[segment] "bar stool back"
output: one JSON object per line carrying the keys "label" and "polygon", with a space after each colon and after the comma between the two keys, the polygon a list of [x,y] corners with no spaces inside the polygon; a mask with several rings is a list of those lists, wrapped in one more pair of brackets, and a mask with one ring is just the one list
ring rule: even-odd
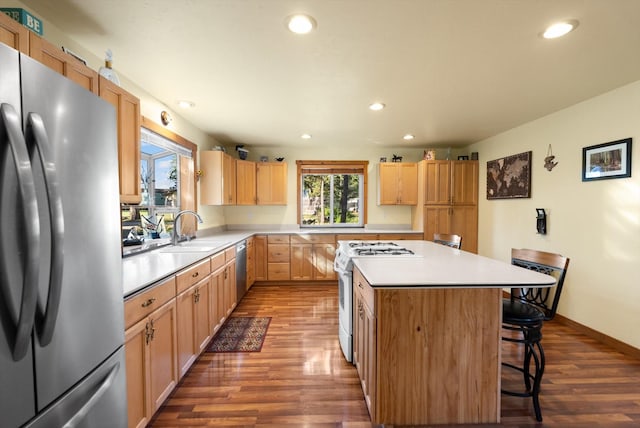
{"label": "bar stool back", "polygon": [[[524,359],[521,367],[504,361],[502,365],[521,372],[524,378],[525,392],[502,389],[502,393],[513,396],[532,397],[536,419],[542,422],[542,417],[539,402],[540,383],[544,373],[545,361],[544,351],[541,344],[543,323],[552,319],[555,315],[563,287],[564,281],[570,259],[557,254],[527,249],[512,249],[512,264],[518,266],[553,276],[557,279],[555,286],[548,288],[512,288],[510,298],[503,299],[503,329],[518,332],[515,336],[503,336],[502,340],[524,345]],[[530,368],[532,360],[534,365],[533,374]]]}

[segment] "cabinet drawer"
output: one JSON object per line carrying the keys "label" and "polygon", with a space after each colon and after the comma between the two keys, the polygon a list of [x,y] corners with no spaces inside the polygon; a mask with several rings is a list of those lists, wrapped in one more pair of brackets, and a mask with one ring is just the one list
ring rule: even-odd
{"label": "cabinet drawer", "polygon": [[353,274],[353,287],[356,293],[359,293],[364,301],[375,316],[374,295],[374,290],[363,277],[359,270],[354,269]]}
{"label": "cabinet drawer", "polygon": [[268,263],[280,262],[284,262],[289,263],[290,259],[290,249],[289,244],[270,244],[267,249],[268,253],[267,258]]}
{"label": "cabinet drawer", "polygon": [[234,246],[231,247],[226,249],[224,253],[225,253],[225,261],[228,262],[236,258],[236,247]]}
{"label": "cabinet drawer", "polygon": [[125,330],[167,302],[176,296],[176,278],[173,276],[168,279],[150,287],[149,289],[124,301],[125,323]]}
{"label": "cabinet drawer", "polygon": [[225,263],[225,252],[221,252],[211,257],[210,262],[210,268],[211,272],[214,272],[223,267]]}
{"label": "cabinet drawer", "polygon": [[289,244],[290,240],[290,239],[289,235],[284,234],[280,235],[281,234],[278,234],[274,235],[268,235],[267,239],[267,243],[270,244]]}
{"label": "cabinet drawer", "polygon": [[210,268],[211,268],[209,259],[200,262],[189,268],[184,270],[177,275],[177,295],[191,286],[202,279],[210,273]]}
{"label": "cabinet drawer", "polygon": [[277,280],[290,280],[290,263],[268,263],[267,272],[268,277],[266,278],[270,281]]}
{"label": "cabinet drawer", "polygon": [[309,243],[316,244],[314,243],[327,244],[331,244],[335,243],[335,235],[331,234],[299,234],[295,235],[291,235],[291,244],[302,244]]}

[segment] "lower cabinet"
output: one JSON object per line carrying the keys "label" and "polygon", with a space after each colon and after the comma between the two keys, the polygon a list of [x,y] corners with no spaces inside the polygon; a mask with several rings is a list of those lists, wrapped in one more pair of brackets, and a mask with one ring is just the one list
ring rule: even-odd
{"label": "lower cabinet", "polygon": [[354,318],[353,341],[353,356],[355,365],[360,378],[366,404],[370,414],[373,419],[374,414],[376,394],[375,395],[376,381],[376,335],[375,304],[373,298],[373,290],[362,276],[359,271],[354,270],[353,281],[354,298],[353,301]]}
{"label": "lower cabinet", "polygon": [[223,287],[224,315],[225,319],[231,314],[237,303],[236,272],[236,251],[234,246],[225,250],[225,267],[223,275]]}
{"label": "lower cabinet", "polygon": [[291,280],[334,280],[336,277],[333,268],[333,263],[335,256],[336,245],[334,234],[301,235],[291,235],[290,254],[290,264]]}
{"label": "lower cabinet", "polygon": [[267,281],[267,235],[255,235],[254,238],[255,260],[255,281]]}
{"label": "lower cabinet", "polygon": [[252,286],[255,281],[256,274],[255,263],[255,242],[254,237],[247,238],[247,250],[246,277],[247,281],[246,286],[247,290]]}
{"label": "lower cabinet", "polygon": [[210,275],[185,291],[176,297],[177,310],[178,345],[179,378],[183,377],[199,355],[205,348],[211,338],[210,305]]}
{"label": "lower cabinet", "polygon": [[461,249],[467,251],[477,253],[477,206],[437,206],[425,206],[424,211],[424,239],[429,241],[433,240],[434,233],[459,234],[462,238],[462,244]]}
{"label": "lower cabinet", "polygon": [[[149,291],[125,303],[127,318],[127,328],[125,332],[125,342],[128,412],[128,427],[144,427],[174,388],[178,381],[177,346],[177,311],[175,296],[163,303],[161,297],[168,295],[165,291],[169,290],[175,295],[175,277]],[[142,318],[129,325],[135,313],[142,315]]]}

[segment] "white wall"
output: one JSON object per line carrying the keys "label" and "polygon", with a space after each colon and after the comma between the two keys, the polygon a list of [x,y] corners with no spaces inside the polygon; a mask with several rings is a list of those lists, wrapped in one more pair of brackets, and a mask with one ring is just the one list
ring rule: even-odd
{"label": "white wall", "polygon": [[[472,145],[468,150],[480,153],[479,254],[508,261],[511,248],[531,248],[560,253],[571,259],[559,312],[564,316],[640,349],[640,273],[640,105],[640,85],[639,81]],[[532,150],[532,193],[530,199],[514,200],[486,200],[486,161]],[[632,178],[581,182],[582,147],[633,137],[632,158]],[[546,236],[535,234],[535,208],[546,208],[548,215],[548,232]],[[549,143],[559,164],[550,172],[543,167]]]}

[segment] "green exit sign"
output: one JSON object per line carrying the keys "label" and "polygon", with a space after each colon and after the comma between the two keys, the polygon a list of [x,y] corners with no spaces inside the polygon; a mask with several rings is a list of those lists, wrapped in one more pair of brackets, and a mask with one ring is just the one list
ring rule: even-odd
{"label": "green exit sign", "polygon": [[0,8],[0,10],[13,19],[18,22],[25,26],[32,31],[41,36],[43,35],[43,25],[41,20],[37,18],[27,11],[23,9],[19,8]]}

